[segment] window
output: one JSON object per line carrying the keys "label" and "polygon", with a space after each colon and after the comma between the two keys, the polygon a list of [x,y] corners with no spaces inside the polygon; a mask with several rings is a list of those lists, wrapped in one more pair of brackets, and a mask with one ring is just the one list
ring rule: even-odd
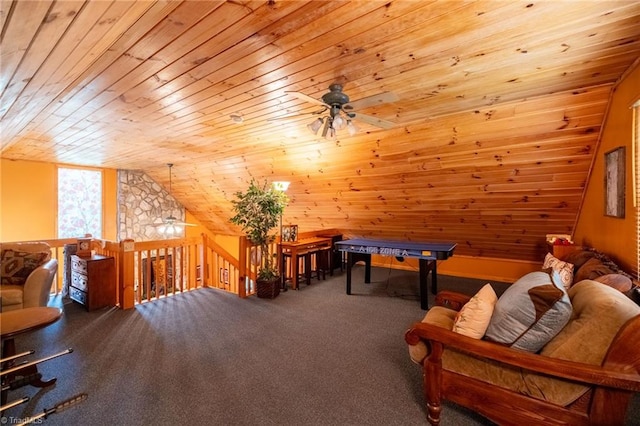
{"label": "window", "polygon": [[60,168],[58,170],[58,238],[73,238],[90,234],[95,238],[102,238],[102,171],[73,168]]}

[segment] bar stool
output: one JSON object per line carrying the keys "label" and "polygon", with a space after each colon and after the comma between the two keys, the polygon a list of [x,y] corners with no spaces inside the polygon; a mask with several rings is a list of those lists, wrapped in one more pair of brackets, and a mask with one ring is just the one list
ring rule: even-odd
{"label": "bar stool", "polygon": [[299,252],[297,256],[298,264],[294,266],[291,261],[291,252],[282,252],[282,270],[288,272],[283,275],[283,286],[285,288],[288,277],[292,277],[295,272],[296,275],[300,284],[302,277],[308,286],[311,282],[311,258],[312,252],[310,249],[309,251]]}
{"label": "bar stool", "polygon": [[330,260],[330,254],[332,249],[329,245],[328,247],[322,247],[315,249],[312,253],[314,269],[313,272],[316,272],[318,281],[319,279],[320,281],[322,273],[322,280],[326,280],[326,272],[331,271]]}

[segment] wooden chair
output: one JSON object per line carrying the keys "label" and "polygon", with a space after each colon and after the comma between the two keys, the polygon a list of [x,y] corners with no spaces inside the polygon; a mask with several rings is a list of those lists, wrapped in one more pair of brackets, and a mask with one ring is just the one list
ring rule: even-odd
{"label": "wooden chair", "polygon": [[[0,285],[0,313],[25,308],[47,306],[54,278],[58,268],[58,260],[50,258],[50,246],[43,242],[29,242],[27,243],[8,243],[2,244],[2,256],[3,262],[8,261],[10,265],[2,265],[2,281]],[[12,251],[17,253],[42,256],[43,260],[41,264],[30,271],[24,283],[18,284],[11,283],[11,279],[4,274],[10,275],[7,270],[22,264],[18,262],[12,262],[5,258],[5,251]],[[22,266],[16,268],[21,269],[26,263]]]}

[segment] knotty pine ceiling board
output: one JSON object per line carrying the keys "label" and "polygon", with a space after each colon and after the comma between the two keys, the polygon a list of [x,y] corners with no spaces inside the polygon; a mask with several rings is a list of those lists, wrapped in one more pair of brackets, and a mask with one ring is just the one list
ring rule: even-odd
{"label": "knotty pine ceiling board", "polygon": [[[163,186],[168,186],[167,163],[173,163],[172,195],[213,232],[237,234],[240,229],[230,224],[232,194],[245,188],[250,178],[291,181],[284,222],[299,225],[301,232],[322,228],[338,228],[346,235],[459,242],[457,254],[540,260],[546,233],[572,233],[612,88],[640,57],[640,2],[634,1],[270,1],[1,1],[0,138],[2,158],[142,170]],[[284,92],[295,91],[319,99],[333,82],[341,83],[352,101],[392,91],[399,100],[355,111],[396,123],[384,130],[361,121],[354,137],[342,130],[333,142],[311,134],[306,127],[320,108]],[[243,123],[232,123],[230,114],[242,114]]]}

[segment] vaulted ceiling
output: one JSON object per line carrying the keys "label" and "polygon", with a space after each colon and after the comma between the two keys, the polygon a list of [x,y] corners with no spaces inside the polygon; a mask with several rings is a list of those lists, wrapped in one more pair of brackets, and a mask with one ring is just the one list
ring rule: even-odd
{"label": "vaulted ceiling", "polygon": [[[250,179],[291,181],[284,222],[298,225],[301,232],[325,228],[340,228],[346,235],[458,242],[457,254],[534,260],[540,256],[545,233],[572,233],[612,89],[640,57],[640,1],[249,1],[34,1],[2,0],[0,4],[1,51],[0,92],[1,157],[143,171],[168,187],[167,163],[173,163],[172,194],[212,232],[238,233],[228,220],[233,193],[245,189]],[[331,83],[340,83],[353,102],[389,92],[383,103],[361,101],[354,122],[360,129],[354,136],[340,129],[334,141],[313,134],[306,128],[320,108],[303,95],[320,100]],[[370,124],[377,118],[391,123],[383,128]]]}

